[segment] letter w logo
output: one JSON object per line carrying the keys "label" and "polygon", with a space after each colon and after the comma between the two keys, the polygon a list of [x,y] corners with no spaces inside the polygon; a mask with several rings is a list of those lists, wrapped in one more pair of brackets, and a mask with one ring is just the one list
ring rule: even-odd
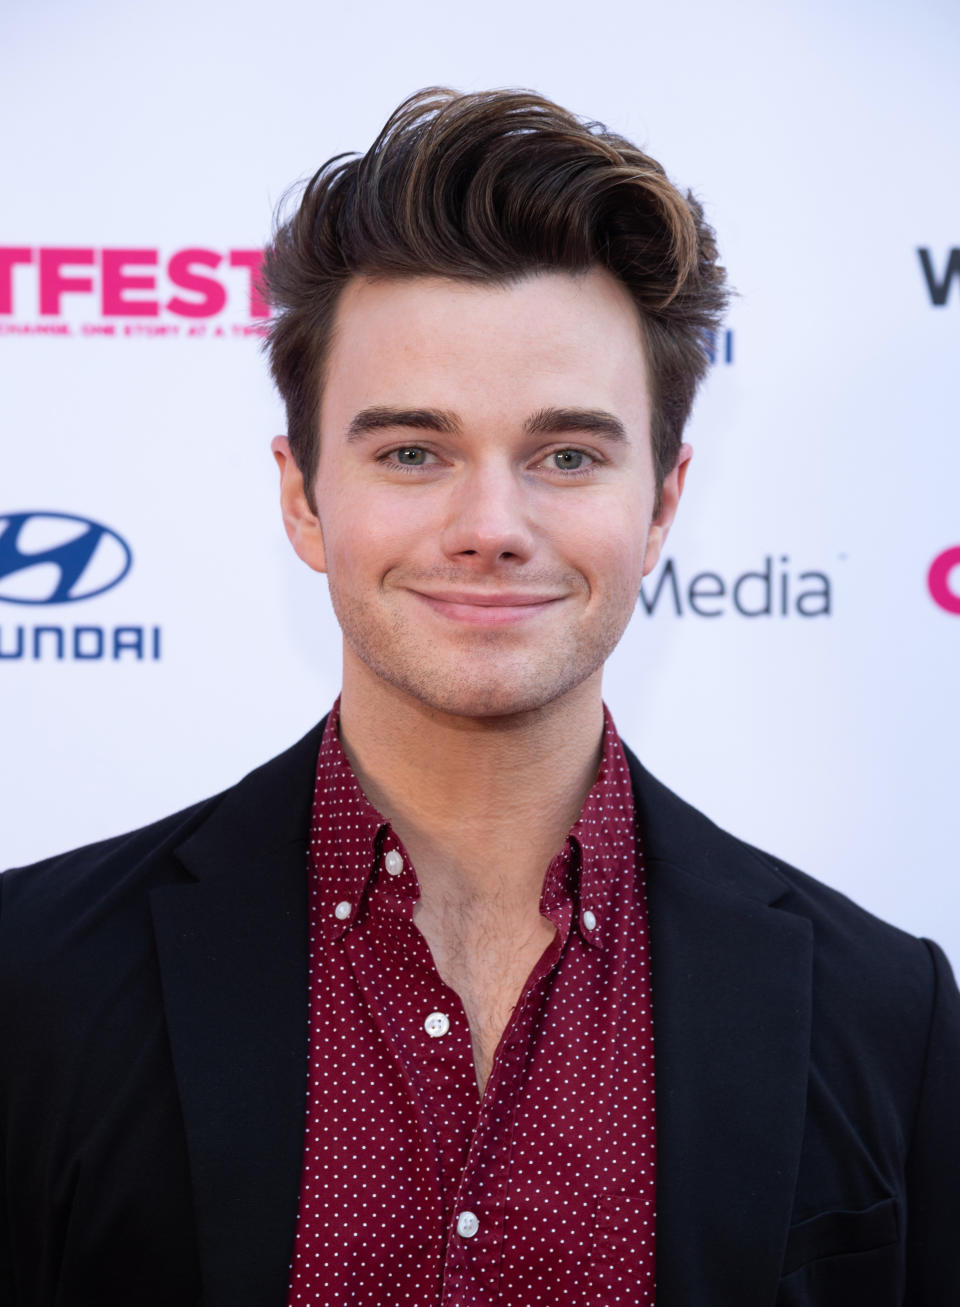
{"label": "letter w logo", "polygon": [[951,248],[942,277],[938,277],[934,269],[930,249],[921,246],[917,251],[932,304],[939,308],[946,304],[951,284],[955,279],[960,287],[960,248]]}

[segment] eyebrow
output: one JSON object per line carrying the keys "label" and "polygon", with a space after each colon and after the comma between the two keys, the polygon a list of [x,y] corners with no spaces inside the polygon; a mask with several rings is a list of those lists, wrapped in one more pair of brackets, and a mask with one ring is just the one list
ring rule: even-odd
{"label": "eyebrow", "polygon": [[559,434],[582,431],[606,437],[612,441],[626,443],[628,439],[626,429],[622,421],[610,413],[603,410],[572,408],[544,408],[534,415],[523,425],[527,434]]}
{"label": "eyebrow", "polygon": [[[457,435],[462,433],[462,425],[455,414],[442,410],[422,408],[409,409],[384,406],[374,406],[360,411],[351,419],[345,438],[349,444],[361,440],[367,435],[380,430],[399,427]],[[627,443],[628,437],[624,424],[611,413],[601,410],[566,407],[549,407],[540,410],[525,421],[524,430],[526,434],[562,434],[576,432],[587,432],[604,437],[614,442]]]}
{"label": "eyebrow", "polygon": [[454,415],[435,409],[407,409],[376,406],[362,410],[353,417],[347,429],[346,437],[348,444],[361,439],[366,435],[386,428],[403,427],[457,435],[461,427]]}

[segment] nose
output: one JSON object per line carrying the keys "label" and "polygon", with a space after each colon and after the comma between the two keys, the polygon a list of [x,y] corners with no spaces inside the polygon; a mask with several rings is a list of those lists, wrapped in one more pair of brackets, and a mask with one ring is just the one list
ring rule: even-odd
{"label": "nose", "polygon": [[526,563],[534,553],[535,541],[528,498],[520,481],[513,469],[499,462],[467,469],[451,492],[442,538],[443,551],[451,559],[473,558],[488,565],[504,562]]}

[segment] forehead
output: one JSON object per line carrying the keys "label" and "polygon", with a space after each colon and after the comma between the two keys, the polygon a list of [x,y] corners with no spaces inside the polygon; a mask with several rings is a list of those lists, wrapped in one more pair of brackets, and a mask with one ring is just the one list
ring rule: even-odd
{"label": "forehead", "polygon": [[344,428],[357,409],[374,404],[418,405],[451,408],[482,416],[516,417],[549,404],[613,409],[627,424],[644,421],[649,411],[643,332],[635,306],[621,283],[601,268],[578,274],[554,271],[537,273],[505,286],[473,283],[442,278],[354,278],[340,295],[325,373],[321,429]]}

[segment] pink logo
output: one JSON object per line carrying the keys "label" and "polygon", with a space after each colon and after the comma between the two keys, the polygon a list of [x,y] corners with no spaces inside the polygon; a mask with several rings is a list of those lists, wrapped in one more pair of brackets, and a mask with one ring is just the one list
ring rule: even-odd
{"label": "pink logo", "polygon": [[960,615],[960,572],[952,577],[954,569],[960,569],[960,544],[946,549],[934,559],[929,568],[927,580],[929,591],[934,601],[947,612]]}
{"label": "pink logo", "polygon": [[223,251],[191,246],[168,253],[152,248],[34,247],[0,247],[0,318],[38,314],[43,319],[60,317],[70,305],[82,305],[81,312],[94,313],[100,320],[171,317],[189,320],[216,318],[233,305],[234,315],[255,321],[269,317],[259,278],[262,249],[231,249]]}

